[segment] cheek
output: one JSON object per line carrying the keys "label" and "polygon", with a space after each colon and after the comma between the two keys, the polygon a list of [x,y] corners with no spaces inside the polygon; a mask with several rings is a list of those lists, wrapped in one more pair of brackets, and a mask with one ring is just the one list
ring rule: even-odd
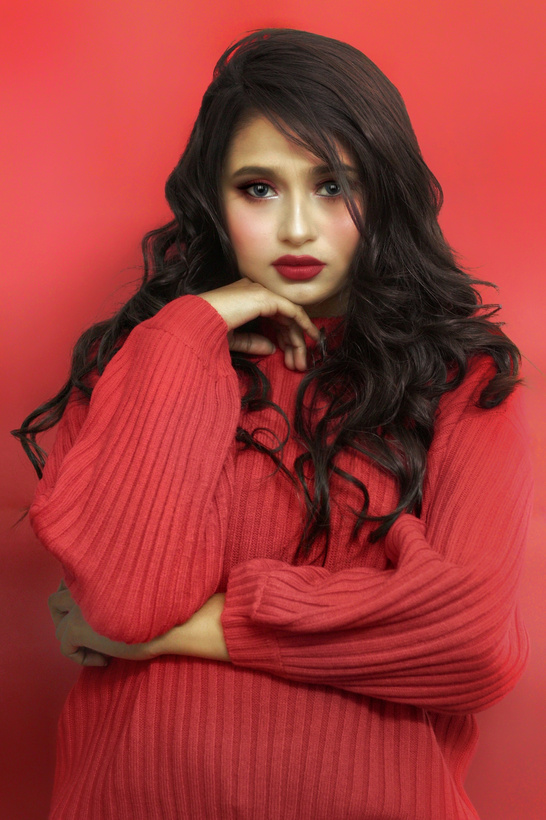
{"label": "cheek", "polygon": [[358,245],[360,238],[360,234],[346,209],[340,212],[332,215],[328,222],[328,232],[331,243],[336,248],[338,252],[348,257],[352,257]]}
{"label": "cheek", "polygon": [[255,253],[264,247],[264,242],[271,233],[270,219],[260,207],[234,206],[227,211],[226,218],[228,232],[234,249],[237,255],[246,255]]}

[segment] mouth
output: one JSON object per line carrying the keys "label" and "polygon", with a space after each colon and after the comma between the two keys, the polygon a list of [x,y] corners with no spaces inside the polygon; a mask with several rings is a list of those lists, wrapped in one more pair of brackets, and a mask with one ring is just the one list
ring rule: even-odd
{"label": "mouth", "polygon": [[275,260],[272,264],[283,277],[293,280],[305,280],[310,279],[318,275],[325,265],[322,261],[310,256],[301,256],[285,255]]}

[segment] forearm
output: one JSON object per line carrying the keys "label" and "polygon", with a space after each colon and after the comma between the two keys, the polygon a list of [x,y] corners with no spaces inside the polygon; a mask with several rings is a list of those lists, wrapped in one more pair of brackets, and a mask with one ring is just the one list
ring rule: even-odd
{"label": "forearm", "polygon": [[513,687],[523,670],[527,657],[528,639],[517,610],[517,592],[532,501],[532,472],[521,401],[517,396],[503,407],[480,411],[470,401],[454,425],[446,411],[436,433],[437,444],[429,455],[421,519],[405,513],[393,524],[383,544],[391,568],[349,567],[333,572],[315,565],[294,566],[272,558],[255,558],[232,567],[227,582],[226,601],[222,621],[231,663],[302,682],[331,685],[370,696],[445,712],[473,712],[493,704]]}
{"label": "forearm", "polygon": [[517,518],[512,526],[501,520],[510,545],[478,543],[483,554],[497,546],[498,565],[476,558],[473,566],[459,566],[443,558],[426,540],[423,523],[409,515],[399,518],[385,546],[393,561],[394,569],[353,568],[332,573],[319,566],[294,566],[271,559],[256,559],[236,566],[230,574],[223,617],[225,638],[232,663],[305,683],[327,684],[368,696],[451,713],[477,711],[493,704],[511,689],[523,671],[527,655],[527,636],[514,607],[525,533]]}
{"label": "forearm", "polygon": [[230,661],[220,620],[225,600],[225,594],[215,594],[186,622],[145,643],[126,643],[112,640],[96,632],[83,617],[80,607],[76,605],[66,584],[62,580],[59,589],[49,597],[48,604],[60,645],[62,654],[79,664],[90,666],[102,666],[107,664],[109,658],[137,661],[149,661],[161,655],[188,655],[222,661]]}
{"label": "forearm", "polygon": [[165,634],[151,641],[148,645],[155,656],[164,654],[195,656],[220,661],[230,661],[221,620],[225,599],[225,594],[217,593],[210,598],[188,621],[175,627]]}

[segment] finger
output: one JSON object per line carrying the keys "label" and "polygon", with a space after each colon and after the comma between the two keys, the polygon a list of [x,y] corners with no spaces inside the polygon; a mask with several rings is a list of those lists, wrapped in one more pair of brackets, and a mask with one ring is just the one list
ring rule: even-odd
{"label": "finger", "polygon": [[297,325],[293,325],[289,330],[290,339],[293,349],[294,364],[296,369],[303,370],[307,370],[307,346],[301,329]]}
{"label": "finger", "polygon": [[51,594],[48,598],[48,605],[51,608],[63,608],[69,611],[72,609],[75,604],[70,592],[67,588],[62,590],[59,590]]}
{"label": "finger", "polygon": [[74,611],[61,619],[56,631],[56,637],[59,641],[61,654],[79,665],[92,666],[103,666],[107,665],[109,658],[102,653],[88,648],[84,643],[87,639],[85,633],[87,625],[78,617],[77,611],[74,619]]}
{"label": "finger", "polygon": [[229,348],[233,351],[246,353],[252,355],[269,355],[275,351],[275,346],[268,338],[255,333],[240,332],[242,333],[235,332],[229,344]]}
{"label": "finger", "polygon": [[313,323],[309,316],[303,308],[299,307],[294,316],[292,317],[297,323],[310,337],[316,341],[318,341],[320,337],[320,331]]}
{"label": "finger", "polygon": [[272,316],[279,323],[289,326],[296,322],[313,340],[318,341],[320,337],[320,332],[302,306],[298,305],[283,297],[277,297],[273,304],[269,303],[267,307],[276,307],[276,313],[272,312],[267,314]]}
{"label": "finger", "polygon": [[80,647],[77,651],[65,656],[70,660],[82,666],[94,666],[103,667],[108,665],[109,661],[108,657],[97,652],[90,650],[85,647]]}
{"label": "finger", "polygon": [[289,369],[296,370],[307,370],[307,348],[303,334],[300,328],[294,323],[289,327],[280,327],[278,332],[279,346],[281,346],[285,354],[285,364]]}
{"label": "finger", "polygon": [[294,353],[293,347],[288,336],[284,344],[284,351],[285,365],[288,369],[295,370]]}
{"label": "finger", "polygon": [[61,610],[50,610],[50,613],[56,630],[59,625],[68,613]]}
{"label": "finger", "polygon": [[48,597],[48,604],[50,601],[52,605],[57,606],[62,606],[66,607],[70,609],[76,604],[68,588],[64,587],[63,589],[58,589]]}
{"label": "finger", "polygon": [[70,659],[83,665],[85,660],[86,655],[89,650],[79,640],[73,625],[69,618],[62,621],[56,631],[56,637],[59,641],[61,654]]}
{"label": "finger", "polygon": [[66,589],[53,593],[48,599],[48,607],[55,626],[57,627],[60,622],[75,605],[70,592]]}
{"label": "finger", "polygon": [[279,325],[277,331],[277,341],[279,348],[283,351],[285,366],[289,369],[295,369],[293,359],[293,352],[291,343],[287,331],[287,327]]}
{"label": "finger", "polygon": [[288,369],[295,370],[296,368],[294,357],[294,352],[292,346],[287,346],[285,353],[285,364]]}

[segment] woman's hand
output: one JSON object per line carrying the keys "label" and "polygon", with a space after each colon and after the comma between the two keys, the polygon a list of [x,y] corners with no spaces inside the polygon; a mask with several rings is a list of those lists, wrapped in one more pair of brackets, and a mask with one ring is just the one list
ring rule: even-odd
{"label": "woman's hand", "polygon": [[88,666],[106,666],[110,657],[122,658],[128,660],[149,660],[157,655],[155,641],[142,644],[128,644],[112,641],[96,633],[84,619],[80,608],[74,601],[66,585],[61,581],[58,590],[49,597],[48,604],[51,615],[56,628],[56,637],[59,641],[61,653],[66,657],[81,665]]}
{"label": "woman's hand", "polygon": [[245,276],[233,283],[199,295],[208,302],[217,310],[228,325],[228,339],[230,350],[256,355],[267,355],[275,350],[268,338],[255,333],[235,333],[236,329],[247,322],[260,316],[273,318],[277,326],[277,337],[279,346],[285,354],[285,364],[290,369],[307,370],[307,348],[304,336],[304,331],[317,342],[320,337],[320,332],[302,307],[256,283]]}
{"label": "woman's hand", "polygon": [[60,642],[61,654],[82,666],[107,666],[110,657],[136,661],[149,660],[163,654],[187,655],[225,661],[229,660],[220,619],[224,603],[225,595],[220,593],[214,595],[185,623],[146,643],[134,644],[113,641],[95,632],[84,619],[79,607],[74,601],[66,585],[61,581],[58,590],[49,597],[48,604],[52,618],[56,628],[56,637]]}

